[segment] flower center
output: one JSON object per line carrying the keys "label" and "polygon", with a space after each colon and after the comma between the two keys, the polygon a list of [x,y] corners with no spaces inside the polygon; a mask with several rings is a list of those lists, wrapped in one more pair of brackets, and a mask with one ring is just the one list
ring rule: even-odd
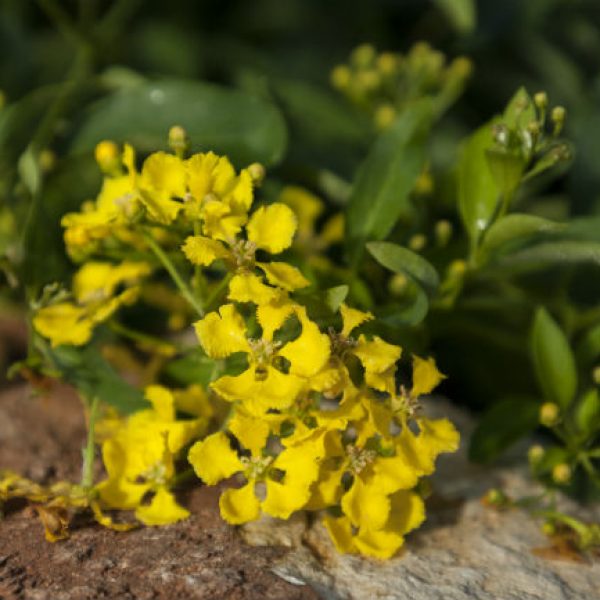
{"label": "flower center", "polygon": [[269,456],[261,457],[249,456],[251,457],[244,456],[239,459],[244,467],[244,475],[249,480],[255,480],[263,477],[269,467],[273,461],[273,457]]}
{"label": "flower center", "polygon": [[374,461],[378,454],[374,450],[366,449],[362,449],[352,445],[347,445],[346,450],[350,465],[350,470],[356,475],[360,473],[365,468]]}
{"label": "flower center", "polygon": [[257,247],[254,242],[247,240],[237,240],[231,244],[231,251],[234,263],[237,270],[252,270],[254,267],[255,255]]}

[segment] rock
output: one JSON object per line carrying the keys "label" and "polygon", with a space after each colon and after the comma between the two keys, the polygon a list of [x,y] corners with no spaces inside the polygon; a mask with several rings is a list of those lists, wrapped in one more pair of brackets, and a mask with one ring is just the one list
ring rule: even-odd
{"label": "rock", "polygon": [[[475,466],[467,462],[466,449],[472,423],[466,414],[444,401],[434,400],[428,405],[428,412],[449,415],[463,433],[461,449],[456,454],[442,457],[432,482],[436,491],[429,504],[427,523],[406,539],[404,551],[394,559],[386,561],[337,554],[322,525],[317,521],[302,528],[302,521],[283,522],[265,518],[242,529],[246,542],[263,545],[294,542],[293,549],[279,557],[271,567],[272,572],[289,582],[306,583],[327,600],[590,600],[600,597],[600,564],[569,562],[565,560],[549,560],[532,553],[535,548],[548,546],[548,540],[540,531],[538,522],[522,511],[516,510],[500,512],[482,505],[480,499],[487,489],[500,486],[510,495],[518,496],[539,493],[540,489],[529,478],[522,454],[518,462],[509,456],[501,467],[494,469]],[[563,498],[561,507],[587,519],[600,520],[600,509],[585,511]]]}

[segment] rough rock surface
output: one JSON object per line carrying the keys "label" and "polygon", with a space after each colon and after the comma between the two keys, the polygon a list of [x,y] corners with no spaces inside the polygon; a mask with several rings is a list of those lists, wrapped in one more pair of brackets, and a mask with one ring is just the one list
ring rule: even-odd
{"label": "rough rock surface", "polygon": [[[401,555],[387,562],[337,554],[319,522],[309,525],[300,518],[289,524],[266,519],[244,527],[243,535],[248,542],[258,544],[274,543],[292,548],[272,566],[272,571],[298,585],[308,584],[327,600],[588,600],[600,599],[600,563],[545,559],[533,553],[534,549],[548,547],[548,539],[540,532],[539,523],[521,511],[500,512],[483,506],[480,500],[488,488],[498,486],[515,496],[532,494],[538,491],[527,477],[525,469],[514,466],[510,460],[502,467],[492,470],[468,464],[465,448],[471,425],[464,413],[441,401],[432,401],[433,409],[441,414],[448,414],[463,432],[463,445],[456,455],[442,457],[433,483],[436,494],[431,499],[427,523],[408,537]],[[573,509],[580,517],[600,519],[600,509],[584,511],[563,500],[565,509]]]}

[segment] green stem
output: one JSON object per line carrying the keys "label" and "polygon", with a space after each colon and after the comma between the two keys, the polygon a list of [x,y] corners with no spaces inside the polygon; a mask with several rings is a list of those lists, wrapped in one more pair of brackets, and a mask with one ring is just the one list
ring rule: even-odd
{"label": "green stem", "polygon": [[92,400],[89,411],[89,417],[87,439],[86,447],[83,451],[83,459],[82,478],[81,483],[82,487],[88,490],[92,488],[93,484],[94,474],[93,474],[95,450],[95,427],[99,403],[99,399],[96,395]]}
{"label": "green stem", "polygon": [[228,285],[234,275],[232,273],[228,273],[219,283],[208,298],[206,302],[206,310],[210,311],[215,303],[219,298]]}
{"label": "green stem", "polygon": [[133,341],[149,346],[157,348],[171,348],[177,351],[178,347],[175,343],[167,342],[161,339],[145,333],[130,328],[116,321],[111,321],[108,326],[116,333]]}
{"label": "green stem", "polygon": [[170,259],[160,246],[156,242],[149,233],[143,231],[143,237],[152,251],[165,268],[173,280],[182,295],[202,318],[204,315],[204,308],[198,299],[194,295],[189,287],[185,283]]}

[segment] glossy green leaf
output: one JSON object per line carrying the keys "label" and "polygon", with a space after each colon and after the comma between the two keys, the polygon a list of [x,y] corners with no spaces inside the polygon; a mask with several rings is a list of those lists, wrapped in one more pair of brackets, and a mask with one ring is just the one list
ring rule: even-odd
{"label": "glossy green leaf", "polygon": [[525,88],[521,86],[510,100],[503,114],[503,122],[511,129],[521,127],[525,127],[531,122],[536,120],[536,112],[534,104],[529,94]]}
{"label": "glossy green leaf", "polygon": [[577,388],[577,374],[575,360],[567,339],[561,329],[544,308],[540,307],[536,312],[530,335],[530,350],[536,376],[544,397],[547,401],[556,403],[564,410],[568,408],[574,399]]}
{"label": "glossy green leaf", "polygon": [[517,213],[513,213],[503,217],[494,223],[486,233],[481,246],[481,252],[488,254],[495,252],[506,244],[518,241],[525,241],[537,235],[544,233],[551,233],[560,231],[566,228],[564,224],[552,221],[533,215]]}
{"label": "glossy green leaf", "polygon": [[347,210],[346,219],[348,248],[351,255],[355,256],[361,252],[364,241],[384,239],[390,232],[400,217],[411,213],[409,196],[424,165],[426,141],[431,123],[431,101],[421,101],[406,109],[397,119],[393,126],[377,138],[366,159],[357,172]]}
{"label": "glossy green leaf", "polygon": [[211,84],[180,80],[166,80],[141,84],[115,93],[99,101],[89,109],[72,144],[73,152],[91,151],[102,139],[112,139],[119,142],[129,142],[143,153],[166,147],[168,131],[172,125],[182,125],[191,139],[193,151],[209,150],[228,155],[237,165],[245,165],[257,161],[267,165],[277,164],[282,158],[286,147],[287,135],[284,121],[276,107],[267,101],[251,96],[239,91]]}
{"label": "glossy green leaf", "polygon": [[588,436],[594,433],[600,429],[600,395],[597,388],[592,388],[585,393],[580,399],[575,410],[575,422],[578,428],[584,435]]}
{"label": "glossy green leaf", "polygon": [[346,298],[349,292],[349,285],[341,285],[339,286],[333,287],[326,290],[324,294],[325,298],[325,302],[331,311],[335,313],[337,312],[339,308]]}
{"label": "glossy green leaf", "polygon": [[600,265],[600,243],[572,240],[543,242],[510,254],[498,262],[498,266],[517,272],[524,272],[556,266],[583,264],[588,263]]}
{"label": "glossy green leaf", "polygon": [[487,229],[497,211],[500,191],[488,163],[486,151],[493,147],[492,128],[492,123],[488,123],[480,128],[468,138],[462,149],[458,166],[458,199],[460,216],[473,245],[476,246],[483,231]]}
{"label": "glossy green leaf", "polygon": [[475,0],[436,0],[437,4],[444,10],[454,26],[458,31],[465,34],[472,32],[476,24],[476,7]]}
{"label": "glossy green leaf", "polygon": [[412,251],[391,242],[371,242],[366,245],[369,252],[381,265],[394,272],[405,274],[422,286],[427,293],[431,296],[435,294],[439,285],[439,276],[436,270],[426,259]]}
{"label": "glossy green leaf", "polygon": [[473,433],[469,450],[469,455],[472,460],[479,462],[489,462],[495,459],[505,450],[521,438],[535,430],[538,424],[539,403],[529,397],[510,397],[499,401],[493,404],[482,417]]}
{"label": "glossy green leaf", "polygon": [[92,346],[81,347],[63,346],[52,348],[44,341],[38,338],[36,344],[41,350],[50,364],[60,373],[63,379],[75,387],[81,395],[89,400],[97,396],[101,401],[113,406],[125,415],[150,406],[143,398],[142,391],[128,383],[103,357],[98,349]]}

